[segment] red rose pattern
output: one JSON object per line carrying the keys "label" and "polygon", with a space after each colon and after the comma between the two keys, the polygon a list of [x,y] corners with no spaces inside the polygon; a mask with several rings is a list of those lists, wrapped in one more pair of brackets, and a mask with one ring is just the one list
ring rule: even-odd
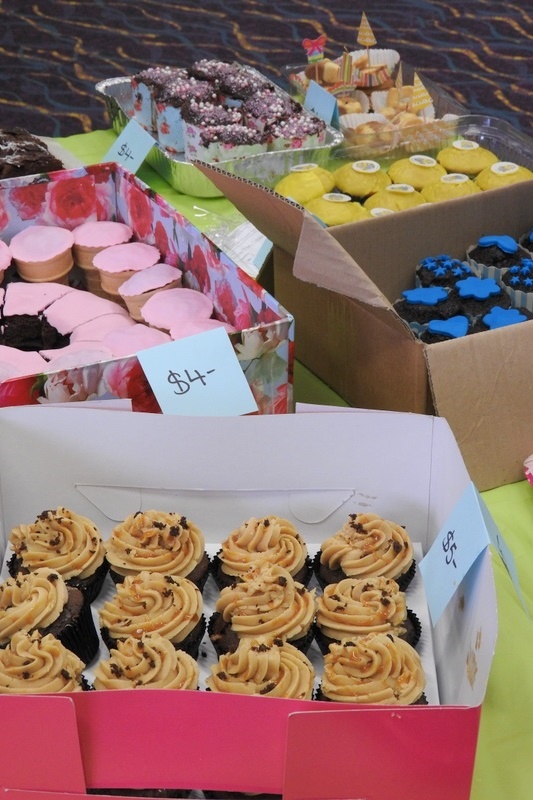
{"label": "red rose pattern", "polygon": [[51,217],[54,223],[71,229],[94,216],[96,212],[96,203],[94,183],[93,178],[88,175],[81,178],[62,179],[57,181],[52,181],[48,184],[47,197]]}
{"label": "red rose pattern", "polygon": [[26,186],[22,186],[14,188],[9,192],[9,198],[11,202],[16,209],[21,220],[29,220],[38,219],[41,215],[45,200],[48,184],[41,182],[37,182]]}

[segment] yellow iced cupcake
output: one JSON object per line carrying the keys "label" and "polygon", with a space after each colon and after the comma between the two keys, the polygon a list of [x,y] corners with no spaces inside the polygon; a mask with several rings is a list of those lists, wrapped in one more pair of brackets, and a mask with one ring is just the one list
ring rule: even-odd
{"label": "yellow iced cupcake", "polygon": [[425,203],[419,192],[414,189],[414,187],[408,184],[390,184],[390,185],[371,196],[365,201],[364,206],[368,210],[383,208],[393,211],[398,211],[418,206]]}
{"label": "yellow iced cupcake", "polygon": [[328,193],[319,198],[312,199],[309,203],[305,204],[305,208],[321,220],[328,227],[357,221],[370,218],[370,214],[360,203],[353,201],[349,195],[338,193]]}
{"label": "yellow iced cupcake", "polygon": [[450,173],[463,173],[470,177],[476,176],[485,168],[490,166],[498,161],[497,155],[482,147],[476,142],[460,139],[455,141],[449,146],[442,149],[436,156],[438,162]]}
{"label": "yellow iced cupcake", "polygon": [[475,183],[483,190],[491,189],[513,184],[527,180],[533,179],[533,172],[528,169],[513,162],[499,161],[489,167],[483,169],[475,179]]}
{"label": "yellow iced cupcake", "polygon": [[458,173],[450,173],[441,177],[441,179],[423,188],[420,193],[422,198],[425,202],[431,203],[453,199],[478,193],[482,190],[466,174]]}
{"label": "yellow iced cupcake", "polygon": [[332,173],[314,163],[308,163],[294,166],[291,170],[289,174],[285,176],[278,182],[274,188],[277,193],[302,205],[330,191],[334,188],[334,179]]}
{"label": "yellow iced cupcake", "polygon": [[341,167],[334,172],[334,176],[336,188],[341,192],[346,194],[353,198],[361,201],[393,182],[376,161],[370,160],[359,160],[347,164]]}
{"label": "yellow iced cupcake", "polygon": [[392,183],[404,183],[412,186],[419,191],[426,186],[440,179],[446,172],[445,168],[441,165],[432,157],[420,154],[416,154],[407,158],[400,159],[392,164],[387,171]]}

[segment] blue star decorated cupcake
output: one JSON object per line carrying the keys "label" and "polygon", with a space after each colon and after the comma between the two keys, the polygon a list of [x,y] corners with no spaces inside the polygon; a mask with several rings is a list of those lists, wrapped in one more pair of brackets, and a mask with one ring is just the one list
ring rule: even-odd
{"label": "blue star decorated cupcake", "polygon": [[502,277],[502,282],[506,289],[510,297],[513,306],[525,308],[530,311],[533,311],[533,258],[522,258],[520,262],[510,267]]}
{"label": "blue star decorated cupcake", "polygon": [[474,275],[473,271],[468,264],[448,254],[440,254],[424,258],[418,264],[415,277],[417,285],[422,287],[433,286],[439,286],[450,287],[455,285],[457,281],[463,278]]}

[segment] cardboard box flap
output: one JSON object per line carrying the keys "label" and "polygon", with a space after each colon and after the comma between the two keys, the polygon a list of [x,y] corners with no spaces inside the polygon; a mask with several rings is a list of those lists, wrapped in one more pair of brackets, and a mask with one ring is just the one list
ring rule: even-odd
{"label": "cardboard box flap", "polygon": [[304,213],[302,208],[295,203],[284,199],[270,190],[241,178],[232,175],[212,165],[195,161],[195,166],[202,171],[248,220],[270,240],[294,256],[298,245]]}
{"label": "cardboard box flap", "polygon": [[[429,368],[431,389],[437,414],[447,419],[455,435],[470,474],[475,476],[475,483],[481,491],[523,479],[523,461],[533,449],[533,428],[531,424],[531,398],[533,394],[533,361],[529,357],[533,320],[477,335],[426,347],[425,352]],[[509,392],[512,392],[512,414],[506,412]],[[520,384],[516,382],[517,358],[521,376]],[[472,393],[472,381],[476,385],[476,394]],[[502,451],[501,440],[508,442]]]}

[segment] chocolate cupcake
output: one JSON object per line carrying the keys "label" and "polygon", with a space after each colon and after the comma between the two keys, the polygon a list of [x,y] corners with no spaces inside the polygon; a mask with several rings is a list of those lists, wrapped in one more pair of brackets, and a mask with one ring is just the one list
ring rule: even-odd
{"label": "chocolate cupcake", "polygon": [[315,575],[322,588],[331,583],[337,583],[347,578],[369,578],[379,576],[395,580],[402,591],[406,589],[414,576],[416,567],[411,540],[404,527],[372,513],[352,513],[348,518],[340,530],[323,542],[315,558]]}
{"label": "chocolate cupcake", "polygon": [[430,344],[462,338],[470,333],[474,333],[474,327],[470,319],[466,316],[462,314],[452,317],[447,320],[430,320],[427,326],[420,334],[420,340],[426,344]]}
{"label": "chocolate cupcake", "polygon": [[393,306],[398,315],[407,322],[415,334],[420,335],[431,319],[447,319],[463,312],[455,291],[441,286],[428,286],[403,291],[401,299],[394,302]]}
{"label": "chocolate cupcake", "polygon": [[250,569],[267,564],[276,564],[286,568],[296,582],[307,585],[312,575],[312,566],[305,541],[290,521],[275,514],[260,518],[250,518],[234,529],[222,543],[221,548],[212,561],[212,574],[220,590],[242,579]]}
{"label": "chocolate cupcake", "polygon": [[99,646],[98,636],[93,620],[90,604],[86,602],[82,592],[77,588],[68,586],[57,571],[44,567],[10,578],[0,585],[0,647],[6,647],[14,634],[21,631],[32,633],[38,631],[43,637],[51,633],[66,647],[78,656],[84,664],[88,664],[96,656]]}
{"label": "chocolate cupcake", "polygon": [[126,576],[138,574],[143,571],[188,578],[202,590],[209,573],[209,558],[205,551],[205,536],[196,524],[185,516],[174,512],[167,512],[151,509],[132,514],[116,525],[105,545],[107,557],[110,567],[110,574],[116,584],[123,581]]}
{"label": "chocolate cupcake", "polygon": [[405,641],[392,634],[378,633],[330,645],[328,654],[324,656],[324,671],[316,699],[337,702],[382,705],[407,705],[428,704],[424,693],[426,682],[424,670],[420,657],[415,649]]}
{"label": "chocolate cupcake", "polygon": [[92,602],[100,593],[108,568],[103,540],[100,531],[90,519],[64,507],[60,506],[55,509],[45,510],[30,524],[22,524],[13,528],[10,534],[9,541],[14,553],[8,563],[9,574],[13,577],[21,572],[26,573],[38,568],[47,567],[58,572],[69,586],[80,588],[88,602]]}
{"label": "chocolate cupcake", "polygon": [[533,312],[523,308],[508,308],[504,309],[496,306],[491,311],[480,318],[472,328],[471,332],[474,333],[497,329],[524,322],[533,319]]}
{"label": "chocolate cupcake", "polygon": [[217,692],[312,700],[314,688],[315,670],[309,659],[299,649],[279,638],[269,636],[242,638],[235,652],[221,655],[216,664],[212,665],[210,676],[205,680],[209,690]]}
{"label": "chocolate cupcake", "polygon": [[21,631],[14,633],[6,647],[0,650],[0,694],[42,694],[87,691],[89,686],[83,672],[84,665],[81,659],[52,634],[42,635],[38,630],[31,633]]}
{"label": "chocolate cupcake", "polygon": [[496,306],[503,309],[511,307],[511,299],[497,281],[491,278],[481,278],[472,276],[467,278],[459,280],[456,285],[456,289],[460,303],[461,312],[473,322],[487,313]]}
{"label": "chocolate cupcake", "polygon": [[529,258],[523,258],[517,263],[509,268],[502,277],[502,282],[513,306],[533,312],[533,259]]}
{"label": "chocolate cupcake", "polygon": [[145,632],[157,632],[169,639],[176,648],[182,649],[197,659],[201,641],[206,627],[206,622],[203,612],[202,596],[197,586],[188,579],[146,571],[142,571],[137,575],[127,576],[122,583],[116,585],[116,595],[105,603],[99,612],[102,639],[110,651],[117,646],[117,642],[131,636],[140,639]]}
{"label": "chocolate cupcake", "polygon": [[218,655],[236,650],[241,638],[269,635],[284,639],[305,653],[309,647],[313,637],[312,626],[315,614],[315,592],[296,582],[285,568],[278,565],[265,564],[246,573],[242,580],[222,589],[208,625],[209,637]]}
{"label": "chocolate cupcake", "polygon": [[315,637],[323,654],[327,654],[331,643],[338,643],[344,639],[367,635],[371,633],[392,633],[415,647],[419,640],[421,632],[420,622],[415,614],[407,608],[405,595],[394,580],[381,577],[364,579],[345,579],[336,584],[330,584],[324,587],[323,595],[318,597],[315,627]]}
{"label": "chocolate cupcake", "polygon": [[438,286],[449,288],[453,287],[460,279],[474,275],[474,273],[469,265],[459,259],[447,254],[437,254],[437,255],[424,258],[418,263],[415,273],[415,279],[417,286],[421,287]]}
{"label": "chocolate cupcake", "polygon": [[94,669],[93,689],[98,690],[113,690],[146,688],[150,689],[159,688],[177,690],[197,690],[199,681],[199,668],[195,659],[183,650],[176,649],[169,639],[155,632],[142,633],[140,638],[130,636],[123,640],[118,640],[112,649],[109,658],[99,662]]}
{"label": "chocolate cupcake", "polygon": [[518,263],[520,259],[530,257],[530,253],[512,237],[508,235],[493,235],[480,236],[477,243],[468,249],[466,254],[468,262],[480,277],[490,277],[500,281],[506,270]]}

